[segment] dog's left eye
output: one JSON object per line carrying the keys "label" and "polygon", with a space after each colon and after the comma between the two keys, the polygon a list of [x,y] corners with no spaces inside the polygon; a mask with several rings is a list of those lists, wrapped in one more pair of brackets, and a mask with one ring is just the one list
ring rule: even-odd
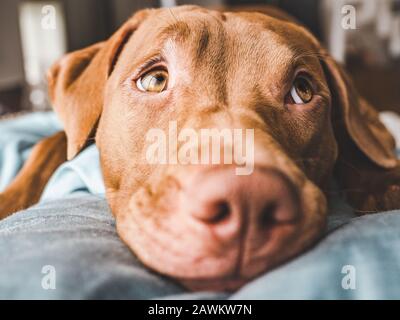
{"label": "dog's left eye", "polygon": [[157,93],[161,92],[165,90],[167,85],[168,75],[167,71],[163,70],[154,70],[147,73],[141,77],[136,81],[137,88],[142,91],[147,92],[152,92]]}
{"label": "dog's left eye", "polygon": [[313,94],[313,89],[309,81],[303,76],[298,76],[294,81],[288,96],[289,100],[291,103],[300,104],[305,104],[311,101],[313,97],[314,93]]}

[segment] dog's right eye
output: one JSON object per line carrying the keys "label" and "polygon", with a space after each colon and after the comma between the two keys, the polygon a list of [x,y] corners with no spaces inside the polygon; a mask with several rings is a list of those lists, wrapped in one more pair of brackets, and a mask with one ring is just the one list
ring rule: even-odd
{"label": "dog's right eye", "polygon": [[299,76],[295,79],[287,98],[288,102],[301,105],[309,102],[312,100],[314,93],[313,94],[313,89],[309,81],[303,76]]}
{"label": "dog's right eye", "polygon": [[136,81],[136,85],[139,90],[146,92],[150,92],[157,93],[161,92],[165,90],[167,86],[168,75],[167,71],[163,70],[154,70],[147,73],[142,76]]}

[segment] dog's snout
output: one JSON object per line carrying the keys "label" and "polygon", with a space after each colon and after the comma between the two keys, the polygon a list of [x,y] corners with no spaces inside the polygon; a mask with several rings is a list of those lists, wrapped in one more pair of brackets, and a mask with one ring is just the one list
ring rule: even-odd
{"label": "dog's snout", "polygon": [[250,247],[254,248],[253,244],[257,243],[256,247],[261,246],[265,243],[267,233],[285,223],[293,223],[299,216],[299,205],[295,190],[290,181],[276,170],[259,168],[255,170],[251,175],[245,176],[236,175],[234,169],[229,168],[215,168],[198,174],[182,193],[181,210],[198,222],[208,226],[220,239],[225,241],[239,239],[245,242],[254,242]]}
{"label": "dog's snout", "polygon": [[214,224],[222,223],[230,219],[237,219],[246,222],[245,220],[253,220],[261,228],[284,222],[288,222],[293,220],[298,216],[297,207],[297,199],[295,189],[288,180],[278,172],[274,170],[260,169],[255,170],[254,173],[248,176],[242,176],[236,175],[234,170],[228,169],[216,169],[198,176],[188,188],[184,191],[184,205],[188,213],[205,223]]}

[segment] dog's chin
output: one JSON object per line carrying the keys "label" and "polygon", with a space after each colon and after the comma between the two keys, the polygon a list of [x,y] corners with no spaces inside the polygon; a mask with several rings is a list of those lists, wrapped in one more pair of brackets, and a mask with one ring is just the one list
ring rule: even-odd
{"label": "dog's chin", "polygon": [[[188,239],[179,239],[184,243],[189,245],[185,250],[174,245],[173,242],[179,240],[175,238],[171,239],[165,238],[163,244],[161,238],[154,242],[154,237],[149,237],[145,240],[132,242],[123,233],[122,237],[142,263],[157,273],[172,278],[184,287],[190,291],[205,291],[209,290],[223,292],[230,292],[235,291],[260,276],[287,261],[298,254],[302,252],[313,242],[314,237],[306,242],[301,241],[296,243],[296,237],[278,250],[271,250],[264,256],[262,252],[257,258],[250,258],[244,266],[240,264],[241,254],[233,248],[227,248],[226,252],[219,251],[216,255],[211,254],[214,252],[202,252],[202,254],[196,254],[196,246]],[[193,250],[189,249],[193,246]]]}

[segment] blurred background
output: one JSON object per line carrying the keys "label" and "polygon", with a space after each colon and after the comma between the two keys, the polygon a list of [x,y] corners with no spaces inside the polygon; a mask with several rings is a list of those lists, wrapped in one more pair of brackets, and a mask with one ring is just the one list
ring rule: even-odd
{"label": "blurred background", "polygon": [[400,0],[257,0],[253,1],[237,0],[193,0],[187,1],[159,0],[55,0],[51,1],[19,0],[1,0],[0,8],[0,115],[32,110],[46,110],[50,108],[47,96],[45,76],[46,71],[52,63],[66,52],[78,49],[107,38],[136,10],[146,7],[171,6],[178,4],[196,4],[213,7],[224,6],[252,6],[276,5],[294,16],[309,28],[325,45],[333,56],[347,68],[360,92],[373,104],[381,110],[400,111]]}

